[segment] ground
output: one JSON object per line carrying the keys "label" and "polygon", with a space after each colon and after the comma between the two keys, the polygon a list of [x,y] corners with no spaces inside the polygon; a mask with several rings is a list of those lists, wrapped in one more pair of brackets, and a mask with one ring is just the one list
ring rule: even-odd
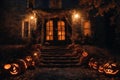
{"label": "ground", "polygon": [[114,78],[107,76],[106,76],[95,71],[96,70],[92,70],[88,68],[79,67],[81,68],[37,68],[34,70],[29,70],[27,71],[23,74],[19,76],[7,78],[3,80],[119,80],[120,78],[118,77],[112,77]]}
{"label": "ground", "polygon": [[[80,67],[74,67],[58,68],[54,68],[42,67],[36,66],[38,67],[34,67],[36,68],[31,70],[27,70],[22,74],[17,76],[5,77],[3,80],[120,80],[120,78],[117,74],[117,76],[110,76],[103,74],[98,73],[96,70],[91,69],[87,67],[82,66]],[[103,49],[93,46],[84,46],[84,48],[86,48],[89,52],[93,53],[97,51],[105,53],[109,53],[110,52],[105,49]],[[5,60],[4,58],[8,57],[6,56],[3,56],[3,54],[5,55],[5,53],[2,52],[1,55],[2,57],[0,58]],[[5,51],[2,49],[4,49],[3,45],[0,49],[1,50]],[[7,46],[6,51],[7,53],[7,48],[11,49],[10,48],[10,46]],[[18,48],[21,46],[14,46]],[[2,60],[0,61],[1,63],[2,65]],[[119,58],[118,55],[117,58]],[[3,79],[0,79],[1,80]]]}

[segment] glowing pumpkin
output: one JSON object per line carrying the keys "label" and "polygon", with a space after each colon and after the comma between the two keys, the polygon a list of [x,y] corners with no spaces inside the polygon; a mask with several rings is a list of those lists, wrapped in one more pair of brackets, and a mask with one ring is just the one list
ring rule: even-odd
{"label": "glowing pumpkin", "polygon": [[32,56],[33,60],[39,60],[40,58],[40,52],[41,51],[37,50],[32,52]]}
{"label": "glowing pumpkin", "polygon": [[87,57],[88,55],[89,54],[85,51],[83,51],[82,54],[83,57]]}
{"label": "glowing pumpkin", "polygon": [[8,74],[13,75],[17,75],[21,73],[21,70],[19,64],[15,63],[11,63],[13,64],[6,64],[4,65],[4,69]]}
{"label": "glowing pumpkin", "polygon": [[88,63],[89,67],[94,69],[98,69],[98,61],[93,58],[92,57]]}
{"label": "glowing pumpkin", "polygon": [[104,69],[102,65],[101,64],[98,68],[98,72],[103,73],[104,73]]}
{"label": "glowing pumpkin", "polygon": [[119,71],[117,63],[112,63],[108,62],[106,63],[105,63],[103,67],[104,67],[104,70],[105,74],[112,75],[116,75]]}
{"label": "glowing pumpkin", "polygon": [[24,60],[28,68],[29,67],[35,66],[35,63],[32,57],[33,56],[26,56]]}
{"label": "glowing pumpkin", "polygon": [[20,69],[19,64],[13,63],[11,65],[10,74],[13,75],[17,75],[21,72]]}

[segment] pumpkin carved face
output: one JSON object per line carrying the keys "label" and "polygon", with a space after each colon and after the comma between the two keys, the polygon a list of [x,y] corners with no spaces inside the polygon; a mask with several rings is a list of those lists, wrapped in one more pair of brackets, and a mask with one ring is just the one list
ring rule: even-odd
{"label": "pumpkin carved face", "polygon": [[104,72],[107,74],[112,75],[116,75],[119,71],[117,63],[112,63],[106,62],[108,63],[104,64],[103,68],[104,66]]}
{"label": "pumpkin carved face", "polygon": [[12,68],[10,70],[10,74],[12,75],[16,75],[20,73],[20,69],[18,64],[13,63],[12,65],[11,63]]}
{"label": "pumpkin carved face", "polygon": [[4,69],[11,75],[18,75],[20,72],[20,66],[17,64],[15,63],[11,63],[13,64],[6,64],[4,65]]}

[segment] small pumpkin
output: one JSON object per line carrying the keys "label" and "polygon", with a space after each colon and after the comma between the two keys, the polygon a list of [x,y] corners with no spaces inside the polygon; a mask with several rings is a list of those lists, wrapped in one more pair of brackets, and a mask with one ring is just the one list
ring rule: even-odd
{"label": "small pumpkin", "polygon": [[88,55],[89,54],[85,51],[83,51],[82,54],[83,57],[87,57]]}
{"label": "small pumpkin", "polygon": [[35,63],[32,57],[33,56],[26,56],[24,60],[25,64],[26,62],[27,67],[35,66]]}
{"label": "small pumpkin", "polygon": [[98,69],[98,61],[95,59],[93,58],[92,57],[88,63],[89,67],[94,69]]}
{"label": "small pumpkin", "polygon": [[98,68],[98,72],[103,73],[104,73],[104,69],[102,65],[101,64]]}
{"label": "small pumpkin", "polygon": [[41,50],[37,50],[32,52],[32,57],[34,61],[35,59],[35,61],[40,59],[41,52],[39,51]]}

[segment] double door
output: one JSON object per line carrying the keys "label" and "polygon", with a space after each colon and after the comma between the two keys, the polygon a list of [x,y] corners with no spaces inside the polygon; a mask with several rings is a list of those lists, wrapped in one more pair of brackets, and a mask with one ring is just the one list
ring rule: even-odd
{"label": "double door", "polygon": [[66,43],[67,39],[66,35],[67,37],[67,32],[66,25],[64,21],[65,20],[60,20],[53,19],[46,21],[45,26],[45,36],[44,40],[45,38],[45,43],[47,43],[51,45],[61,45]]}

